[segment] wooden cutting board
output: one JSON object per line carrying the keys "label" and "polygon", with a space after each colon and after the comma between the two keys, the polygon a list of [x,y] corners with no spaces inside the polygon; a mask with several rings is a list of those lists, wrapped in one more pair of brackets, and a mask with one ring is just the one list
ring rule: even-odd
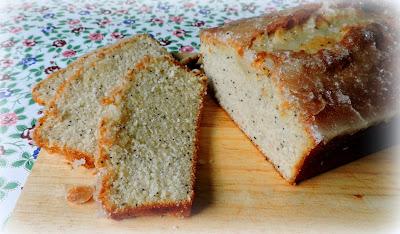
{"label": "wooden cutting board", "polygon": [[206,101],[205,115],[201,125],[200,150],[200,163],[198,172],[197,195],[194,204],[192,217],[184,219],[173,217],[143,217],[119,221],[110,220],[101,215],[95,202],[90,202],[80,206],[67,203],[65,199],[66,190],[70,185],[94,184],[93,171],[82,169],[72,170],[70,165],[66,164],[59,155],[50,155],[42,151],[25,186],[15,210],[4,231],[11,233],[18,232],[26,233],[35,232],[44,233],[81,232],[112,233],[116,232],[171,233],[255,233],[263,232],[319,233],[323,231],[368,232],[374,233],[392,231],[396,228],[396,214],[400,207],[400,187],[398,182],[400,175],[395,152],[399,152],[399,146],[379,152],[306,181],[297,186],[290,185],[284,181],[260,153],[214,101],[208,97]]}

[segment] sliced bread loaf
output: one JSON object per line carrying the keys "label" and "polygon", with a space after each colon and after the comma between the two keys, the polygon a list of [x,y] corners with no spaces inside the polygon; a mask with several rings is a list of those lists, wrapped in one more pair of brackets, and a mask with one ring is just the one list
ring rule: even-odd
{"label": "sliced bread loaf", "polygon": [[197,134],[201,109],[206,89],[206,78],[201,75],[197,75],[176,64],[171,58],[145,58],[128,77],[130,83],[122,88],[114,99],[111,110],[101,122],[99,144],[100,149],[96,167],[100,168],[101,174],[97,197],[108,215],[113,218],[118,219],[134,216],[157,214],[170,214],[182,216],[189,216],[194,193],[195,170],[197,158]]}
{"label": "sliced bread loaf", "polygon": [[89,62],[86,59],[73,75],[66,80],[62,82],[44,117],[39,120],[39,124],[34,133],[34,138],[37,144],[51,152],[60,153],[65,155],[67,159],[71,161],[82,158],[86,161],[85,166],[90,167],[94,167],[94,157],[97,151],[97,134],[98,124],[103,112],[102,103],[108,102],[113,96],[113,88],[120,85],[129,70],[146,55],[150,55],[158,56],[169,55],[165,49],[149,36],[145,35],[139,35],[114,45],[110,46],[96,54],[95,58]]}
{"label": "sliced bread loaf", "polygon": [[[296,8],[257,17],[231,22],[221,27],[202,30],[201,35],[201,50],[204,68],[216,97],[221,105],[239,126],[258,147],[287,181],[295,183],[349,161],[352,157],[342,152],[349,148],[347,139],[370,127],[388,120],[399,114],[397,106],[400,94],[399,81],[397,83],[399,46],[398,40],[399,30],[396,14],[391,14],[390,8],[384,9],[376,5],[370,5],[360,2],[338,4],[334,2],[321,4],[309,4]],[[332,153],[337,149],[339,153]]]}

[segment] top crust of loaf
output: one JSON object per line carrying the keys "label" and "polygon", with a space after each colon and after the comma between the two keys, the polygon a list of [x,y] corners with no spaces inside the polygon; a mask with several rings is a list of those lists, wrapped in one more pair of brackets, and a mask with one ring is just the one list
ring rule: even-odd
{"label": "top crust of loaf", "polygon": [[295,8],[258,17],[231,22],[221,27],[203,30],[200,36],[202,44],[223,47],[230,47],[236,50],[238,57],[265,77],[271,78],[284,96],[286,100],[284,108],[294,110],[302,119],[316,145],[321,142],[325,143],[336,136],[350,134],[391,118],[398,112],[396,105],[400,91],[399,85],[396,79],[399,49],[398,42],[398,27],[393,12],[363,3],[336,3],[331,5],[317,4],[309,4]]}

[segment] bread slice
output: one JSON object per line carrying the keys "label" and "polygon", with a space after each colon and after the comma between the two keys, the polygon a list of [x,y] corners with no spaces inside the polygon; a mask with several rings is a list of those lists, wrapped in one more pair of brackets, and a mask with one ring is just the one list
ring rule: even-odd
{"label": "bread slice", "polygon": [[189,216],[194,194],[195,171],[197,158],[197,143],[200,115],[206,90],[206,78],[202,75],[196,75],[167,57],[146,58],[128,75],[129,83],[121,87],[113,101],[111,109],[101,122],[99,143],[100,153],[96,166],[101,171],[101,175],[97,198],[109,216],[116,219],[137,216],[155,214],[170,214],[182,216]]}
{"label": "bread slice", "polygon": [[[55,96],[58,89],[62,83],[76,72],[84,67],[89,66],[97,59],[102,56],[102,53],[119,44],[123,44],[129,42],[133,40],[138,40],[134,37],[120,40],[115,44],[112,44],[98,48],[80,57],[76,60],[71,63],[66,67],[55,72],[51,74],[46,78],[36,84],[32,90],[32,97],[35,102],[39,104],[47,107]],[[148,37],[147,35],[142,37]]]}
{"label": "bread slice", "polygon": [[362,130],[388,120],[398,114],[399,84],[396,79],[399,50],[397,39],[398,27],[394,15],[390,15],[390,8],[386,9],[357,3],[343,3],[339,4],[309,4],[296,8],[248,19],[232,22],[220,27],[203,30],[201,34],[201,51],[204,69],[217,99],[221,105],[288,182],[294,183],[348,161],[344,153],[326,154],[331,147],[346,150],[348,146],[339,143],[341,138],[354,134]]}
{"label": "bread slice", "polygon": [[81,57],[70,64],[65,68],[59,70],[51,74],[45,79],[41,80],[40,82],[36,84],[32,90],[32,97],[35,102],[41,105],[46,106],[51,102],[55,95],[57,90],[66,79],[71,76],[85,64],[90,65],[96,57],[96,53],[98,50],[87,54]]}
{"label": "bread slice", "polygon": [[[36,84],[32,90],[32,97],[35,102],[41,105],[45,106],[49,105],[51,101],[54,97],[59,87],[60,87],[64,80],[71,76],[78,70],[85,66],[90,66],[97,57],[106,50],[114,44],[102,47],[82,56],[70,64],[66,67],[55,72],[51,74],[46,78]],[[182,63],[180,64],[186,65],[192,69],[197,69],[201,66],[197,63],[199,54],[195,53],[190,53],[178,52],[171,55],[176,59]],[[133,39],[129,38],[118,41],[120,44]]]}
{"label": "bread slice", "polygon": [[104,112],[101,103],[106,103],[110,101],[114,95],[112,91],[114,87],[121,85],[129,69],[133,68],[137,62],[147,55],[160,56],[169,56],[166,50],[148,35],[139,35],[134,37],[120,42],[107,48],[96,54],[96,57],[90,62],[82,59],[82,63],[74,74],[61,84],[44,117],[39,120],[39,123],[34,132],[34,139],[38,145],[46,149],[51,152],[64,154],[69,161],[85,159],[85,167],[94,167],[94,157],[97,153],[97,132],[99,121]]}

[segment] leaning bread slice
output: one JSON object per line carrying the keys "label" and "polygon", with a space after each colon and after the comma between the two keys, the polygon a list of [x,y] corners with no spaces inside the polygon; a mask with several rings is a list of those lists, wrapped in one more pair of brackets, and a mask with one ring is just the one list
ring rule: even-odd
{"label": "leaning bread slice", "polygon": [[66,79],[72,75],[78,70],[82,67],[82,64],[88,64],[92,63],[95,57],[97,50],[93,52],[85,55],[76,60],[70,64],[65,68],[59,70],[51,74],[45,79],[36,84],[32,90],[32,97],[35,102],[41,105],[46,106],[48,105],[55,95],[57,90],[63,82]]}
{"label": "leaning bread slice", "polygon": [[139,35],[109,47],[101,51],[91,63],[81,67],[70,77],[62,83],[49,107],[49,109],[44,117],[40,119],[39,124],[34,133],[34,138],[37,144],[51,152],[64,154],[69,161],[81,159],[85,159],[85,166],[90,167],[94,167],[94,157],[97,151],[97,129],[100,118],[104,112],[101,103],[109,101],[113,94],[111,91],[115,86],[119,86],[130,69],[146,55],[152,55],[157,56],[168,55],[167,51],[148,35]]}
{"label": "leaning bread slice", "polygon": [[197,159],[197,134],[201,109],[204,95],[206,91],[206,77],[188,71],[183,67],[174,63],[171,58],[147,58],[126,78],[130,81],[120,92],[120,98],[116,98],[108,115],[101,121],[100,128],[99,156],[96,167],[100,168],[101,174],[97,197],[108,215],[112,218],[119,219],[134,216],[157,214],[169,214],[181,216],[189,216],[194,193],[195,167]]}
{"label": "leaning bread slice", "polygon": [[32,90],[32,97],[35,102],[39,104],[44,106],[48,106],[53,98],[54,98],[58,89],[64,81],[74,74],[77,71],[83,67],[89,66],[100,56],[102,56],[102,53],[119,44],[129,43],[138,39],[132,38],[128,38],[120,40],[117,44],[113,44],[102,47],[95,50],[80,57],[76,60],[71,63],[66,67],[55,72],[51,74],[45,79],[36,84]]}

